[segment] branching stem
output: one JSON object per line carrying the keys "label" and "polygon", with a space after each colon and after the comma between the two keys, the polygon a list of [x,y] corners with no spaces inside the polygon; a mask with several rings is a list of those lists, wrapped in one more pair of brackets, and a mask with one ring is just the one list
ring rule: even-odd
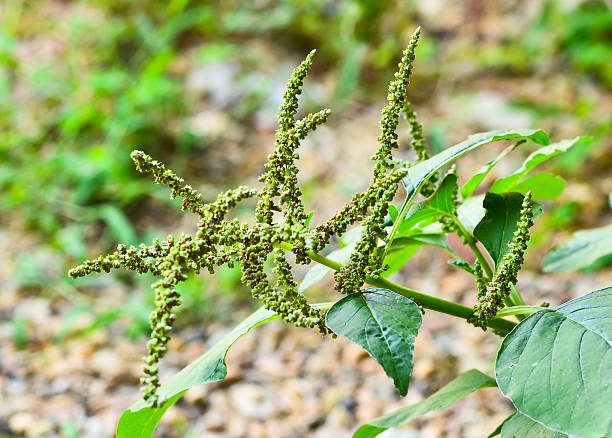
{"label": "branching stem", "polygon": [[[382,277],[376,278],[367,277],[366,281],[369,285],[387,289],[413,300],[424,308],[455,316],[467,320],[473,316],[473,310],[469,307],[420,292],[398,284]],[[489,326],[499,332],[505,334],[509,333],[514,327],[516,323],[500,318],[490,321]],[[309,251],[307,256],[317,262],[335,270],[340,270],[343,265],[319,254]],[[292,252],[293,248],[290,243],[282,242],[274,245],[286,251]]]}

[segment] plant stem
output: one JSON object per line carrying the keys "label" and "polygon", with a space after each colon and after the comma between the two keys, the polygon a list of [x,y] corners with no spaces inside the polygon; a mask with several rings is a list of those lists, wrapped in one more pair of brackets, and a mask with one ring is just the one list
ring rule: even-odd
{"label": "plant stem", "polygon": [[[473,309],[451,301],[449,301],[408,288],[381,277],[377,278],[366,277],[366,282],[370,285],[377,287],[388,289],[410,299],[415,301],[424,308],[455,316],[467,320],[473,316]],[[340,270],[344,265],[308,250],[307,254],[312,260],[336,270]],[[490,327],[500,332],[505,334],[512,330],[516,324],[510,321],[503,319],[494,319],[489,324]],[[277,247],[290,252],[294,251],[290,243],[282,242],[274,245]]]}
{"label": "plant stem", "polygon": [[387,242],[384,249],[383,254],[381,259],[384,260],[392,244],[395,235],[399,229],[399,227],[408,211],[408,210],[411,205],[411,197],[407,196],[407,197],[402,206],[398,214],[397,218],[393,221],[393,225],[388,237]]}
{"label": "plant stem", "polygon": [[539,311],[547,309],[547,308],[539,306],[532,306],[523,305],[517,306],[507,307],[498,311],[496,315],[497,318],[514,315],[530,315]]}
{"label": "plant stem", "polygon": [[459,237],[463,237],[470,248],[474,254],[477,258],[485,272],[485,273],[490,281],[493,277],[493,271],[484,255],[478,247],[477,242],[473,234],[469,232],[459,220],[456,216],[450,216],[459,229],[461,236]]}

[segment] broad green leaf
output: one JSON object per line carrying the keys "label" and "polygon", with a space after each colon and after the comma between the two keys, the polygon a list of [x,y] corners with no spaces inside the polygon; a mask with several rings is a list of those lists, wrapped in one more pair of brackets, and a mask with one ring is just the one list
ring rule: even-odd
{"label": "broad green leaf", "polygon": [[494,159],[490,161],[486,164],[467,181],[461,188],[460,193],[464,199],[469,197],[483,180],[489,174],[493,167],[497,165],[504,157],[514,149],[517,145],[516,144],[508,147]]}
{"label": "broad green leaf", "polygon": [[230,347],[242,336],[250,331],[254,327],[278,318],[277,313],[261,308],[252,314],[219,341],[208,351],[173,377],[159,389],[160,399],[165,401],[160,408],[147,407],[141,400],[124,412],[119,421],[117,429],[117,438],[146,438],[151,437],[159,421],[168,408],[174,404],[184,392],[193,386],[222,380],[226,376],[227,370],[225,362],[225,357]]}
{"label": "broad green leaf", "polygon": [[497,356],[495,370],[498,384],[503,394],[512,400],[519,411],[549,428],[582,438],[598,438],[612,435],[612,412],[610,403],[612,396],[612,288],[605,288],[570,301],[555,308],[540,311],[523,320],[503,341]]}
{"label": "broad green leaf", "polygon": [[347,296],[335,303],[328,312],[326,318],[326,325],[337,334],[342,335],[363,348],[382,366],[388,376],[392,378],[397,389],[402,396],[406,394],[412,369],[414,342],[422,320],[420,307],[411,300],[386,289],[370,288]]}
{"label": "broad green leaf", "polygon": [[567,435],[559,432],[553,431],[545,427],[519,412],[512,416],[504,422],[501,428],[501,438],[567,438]]}
{"label": "broad green leaf", "polygon": [[570,240],[553,247],[546,257],[542,265],[544,271],[551,272],[563,272],[588,267],[600,259],[607,256],[612,255],[612,225],[588,230],[577,231]]}
{"label": "broad green leaf", "polygon": [[435,221],[439,216],[452,213],[453,209],[453,194],[458,190],[456,174],[450,173],[445,176],[437,190],[431,197],[424,201],[413,205],[408,211],[398,230],[398,235],[409,233],[415,228],[428,225]]}
{"label": "broad green leaf", "polygon": [[407,203],[411,201],[422,186],[430,177],[440,169],[466,153],[485,144],[501,140],[516,139],[529,139],[536,143],[544,145],[548,145],[551,142],[545,132],[541,130],[523,129],[511,130],[513,129],[504,129],[470,135],[467,140],[446,149],[427,160],[421,162],[408,169],[408,175],[404,178],[403,183],[407,191]]}
{"label": "broad green leaf", "polygon": [[[487,193],[482,204],[486,210],[486,214],[474,229],[474,236],[484,245],[495,264],[496,269],[501,263],[504,256],[510,249],[508,245],[512,240],[514,231],[518,229],[517,223],[521,217],[522,202],[524,198],[523,194],[511,192],[499,194],[493,193]],[[535,216],[541,214],[541,209],[536,206]]]}
{"label": "broad green leaf", "polygon": [[389,414],[380,417],[360,427],[353,436],[353,438],[372,438],[379,435],[387,429],[399,427],[415,419],[420,416],[429,412],[445,408],[468,395],[478,389],[483,388],[496,386],[495,380],[477,370],[473,369],[462,374],[458,377],[427,398],[417,403],[397,410]]}
{"label": "broad green leaf", "polygon": [[[321,280],[333,269],[321,264],[316,264],[307,272],[303,280],[298,287],[298,291],[301,293],[308,289],[308,288]],[[349,260],[351,254],[355,248],[355,241],[347,246],[331,252],[326,257],[339,263],[343,263]]]}
{"label": "broad green leaf", "polygon": [[527,177],[517,184],[512,187],[512,191],[524,194],[531,190],[533,200],[539,200],[546,199],[551,200],[556,198],[561,195],[565,186],[565,180],[559,176],[547,173],[539,173]]}
{"label": "broad green leaf", "polygon": [[549,159],[566,151],[579,142],[587,141],[589,139],[577,137],[576,138],[563,140],[559,142],[545,146],[531,153],[517,170],[507,177],[498,179],[493,185],[490,191],[495,193],[499,193],[511,191],[515,191],[514,186],[518,184],[520,180],[539,164]]}

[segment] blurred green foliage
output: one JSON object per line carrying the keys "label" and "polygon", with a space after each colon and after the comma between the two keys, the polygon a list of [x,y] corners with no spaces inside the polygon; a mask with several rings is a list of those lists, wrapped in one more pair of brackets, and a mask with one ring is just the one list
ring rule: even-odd
{"label": "blurred green foliage", "polygon": [[[206,175],[193,162],[207,163],[207,148],[213,140],[194,130],[190,121],[207,98],[194,94],[187,86],[189,73],[199,66],[230,61],[240,66],[232,77],[240,96],[220,105],[233,123],[252,128],[254,114],[275,97],[274,66],[287,59],[299,59],[312,48],[319,49],[313,75],[329,74],[331,104],[336,112],[355,101],[370,103],[384,90],[388,75],[417,24],[425,24],[425,37],[418,49],[414,93],[422,99],[434,86],[441,68],[452,70],[468,61],[481,71],[503,76],[530,76],[537,72],[557,72],[591,81],[594,87],[604,93],[612,88],[612,11],[603,1],[586,1],[562,9],[556,1],[546,2],[530,23],[518,23],[520,36],[503,39],[497,44],[471,44],[469,51],[454,50],[465,26],[444,29],[444,24],[428,27],[420,11],[425,2],[357,0],[305,0],[259,1],[237,0],[201,2],[181,0],[143,2],[138,0],[100,0],[61,2],[46,0],[4,0],[0,6],[0,216],[5,229],[23,228],[24,233],[34,235],[60,262],[61,268],[86,257],[94,241],[101,252],[118,242],[139,243],[154,230],[134,228],[131,224],[158,223],[167,201],[165,188],[155,186],[135,172],[128,153],[136,147],[164,161],[193,181],[227,186],[235,175],[227,175],[223,181]],[[534,121],[550,118],[570,118],[582,131],[595,136],[597,141],[572,150],[563,161],[569,169],[603,143],[612,129],[612,123],[597,116],[597,106],[586,97],[571,107],[559,100],[516,99],[514,104],[533,113]],[[53,280],[39,259],[26,252],[16,257],[16,277],[19,285],[44,287]],[[136,322],[129,330],[135,335],[148,328],[146,298],[140,297],[123,308]],[[207,305],[200,280],[185,283],[185,308],[204,313]],[[436,152],[443,148],[444,127],[436,124],[426,127]],[[568,222],[577,215],[574,205],[557,209],[559,221]],[[22,343],[28,327],[18,320],[14,326],[16,344]],[[230,272],[221,276],[224,289],[233,290],[237,275]],[[111,309],[99,315],[91,329],[105,324],[116,313]],[[58,336],[71,332],[68,326]]]}

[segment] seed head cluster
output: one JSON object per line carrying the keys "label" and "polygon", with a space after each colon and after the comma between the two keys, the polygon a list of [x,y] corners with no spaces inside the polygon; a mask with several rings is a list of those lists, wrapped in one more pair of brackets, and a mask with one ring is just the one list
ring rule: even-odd
{"label": "seed head cluster", "polygon": [[517,276],[524,262],[524,256],[530,236],[529,230],[533,224],[533,203],[531,192],[528,192],[523,199],[520,219],[517,223],[518,227],[514,233],[512,241],[508,244],[510,251],[506,253],[499,268],[493,277],[492,281],[487,285],[482,272],[482,268],[478,263],[474,268],[478,289],[477,302],[474,308],[474,315],[470,322],[486,331],[487,323],[494,319],[496,314],[503,306],[503,300],[510,295],[511,289],[517,282]]}
{"label": "seed head cluster", "polygon": [[[242,273],[241,280],[268,309],[274,311],[285,321],[301,327],[317,328],[324,335],[328,333],[322,313],[310,305],[298,289],[290,264],[281,246],[291,245],[298,264],[310,263],[308,254],[317,253],[328,244],[332,236],[343,234],[352,223],[363,222],[363,233],[349,262],[336,276],[336,289],[343,293],[357,292],[367,276],[378,276],[382,271],[379,241],[386,237],[381,225],[401,180],[407,173],[406,165],[398,166],[390,152],[398,146],[396,130],[400,112],[407,107],[406,92],[419,34],[417,30],[403,56],[394,80],[389,87],[388,105],[382,111],[380,147],[373,159],[376,163],[371,183],[365,191],[354,195],[351,200],[329,220],[311,229],[298,183],[297,148],[305,137],[328,119],[331,110],[326,109],[297,120],[298,102],[306,75],[312,63],[314,51],[294,71],[288,83],[279,112],[275,149],[268,159],[265,172],[259,179],[265,185],[259,191],[243,186],[222,193],[212,202],[205,202],[203,196],[172,171],[143,152],[136,150],[131,155],[138,171],[152,174],[156,183],[170,187],[170,196],[183,198],[182,209],[196,213],[199,217],[195,236],[184,234],[161,241],[156,240],[149,246],[142,244],[138,247],[119,245],[115,252],[87,261],[71,270],[69,275],[75,278],[98,272],[121,268],[141,273],[150,273],[160,279],[154,284],[155,308],[150,317],[152,331],[144,362],[142,382],[145,402],[156,408],[165,401],[159,398],[159,361],[165,355],[172,328],[176,318],[175,309],[181,303],[176,285],[204,269],[214,274],[216,266],[240,264]],[[226,218],[228,212],[240,202],[250,197],[257,197],[255,224],[243,223],[237,219]],[[268,262],[273,263],[273,272],[270,276],[265,269]],[[413,134],[415,146],[421,144],[419,134]],[[421,158],[427,156],[422,152],[417,152]]]}

